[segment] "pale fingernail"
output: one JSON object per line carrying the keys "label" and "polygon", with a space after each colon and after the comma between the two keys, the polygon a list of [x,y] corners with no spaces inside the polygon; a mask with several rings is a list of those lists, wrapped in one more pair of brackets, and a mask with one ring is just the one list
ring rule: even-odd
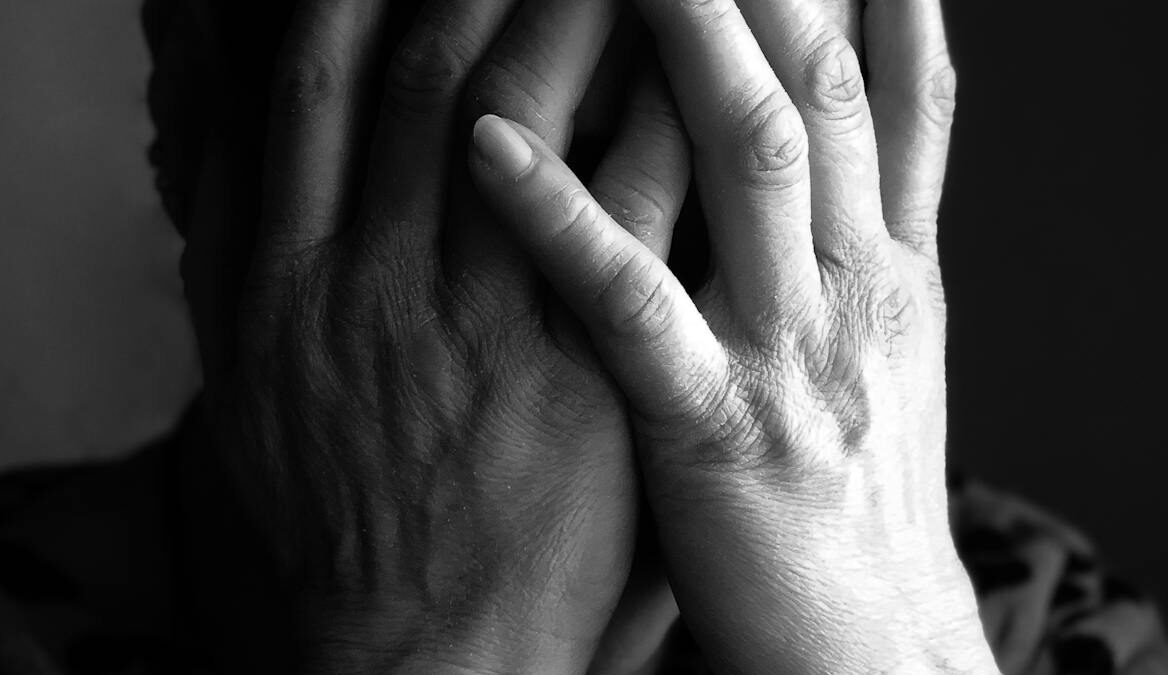
{"label": "pale fingernail", "polygon": [[473,137],[475,147],[490,167],[504,176],[517,177],[528,169],[533,161],[533,151],[519,133],[500,117],[493,115],[485,115],[478,120],[474,128]]}

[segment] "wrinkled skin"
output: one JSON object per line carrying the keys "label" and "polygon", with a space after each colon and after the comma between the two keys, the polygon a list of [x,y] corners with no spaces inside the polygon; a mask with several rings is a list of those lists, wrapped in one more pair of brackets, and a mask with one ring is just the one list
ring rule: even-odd
{"label": "wrinkled skin", "polygon": [[945,311],[935,248],[935,226],[955,91],[938,4],[921,1],[871,3],[863,23],[871,77],[866,88],[857,53],[827,16],[798,0],[685,2],[644,0],[638,3],[661,46],[661,56],[694,149],[695,174],[711,236],[713,272],[692,298],[657,254],[622,230],[547,147],[520,124],[492,118],[478,122],[473,174],[503,219],[582,320],[630,403],[648,498],[681,614],[716,670],[730,672],[997,672],[978,623],[975,599],[948,530],[944,467],[945,412],[944,363]]}
{"label": "wrinkled skin", "polygon": [[[585,337],[479,204],[466,178],[458,123],[487,108],[523,119],[563,153],[573,114],[618,13],[616,1],[429,3],[389,63],[382,101],[370,101],[368,65],[379,47],[379,1],[302,2],[284,49],[272,105],[263,220],[242,298],[217,298],[215,259],[228,243],[209,190],[185,265],[207,370],[207,403],[216,446],[255,531],[276,564],[282,593],[290,597],[303,658],[314,668],[347,672],[367,669],[580,672],[586,669],[625,583],[634,545],[638,490],[624,401]],[[633,222],[647,223],[640,204],[624,204],[621,189],[656,180],[682,191],[688,179],[687,149],[665,90],[648,69],[639,82],[609,169],[598,171],[594,187]],[[379,111],[375,134],[363,139],[356,120],[370,104]],[[632,172],[629,157],[660,157],[658,173]],[[352,166],[360,143],[372,143],[366,172]],[[214,322],[238,306],[234,335]]]}
{"label": "wrinkled skin", "polygon": [[[617,13],[615,0],[451,0],[430,2],[383,74],[372,71],[382,8],[377,0],[318,0],[302,2],[279,67],[265,170],[265,209],[243,297],[223,298],[214,290],[217,253],[229,245],[210,190],[187,257],[187,276],[206,366],[208,411],[217,451],[254,530],[272,557],[309,672],[636,672],[678,611],[649,545],[626,589],[638,519],[634,439],[664,563],[686,620],[713,664],[732,672],[912,669],[986,670],[970,592],[944,527],[943,311],[931,242],[947,132],[944,54],[934,2],[912,0],[874,4],[865,31],[872,75],[871,116],[852,48],[858,22],[846,20],[846,3],[740,2],[760,45],[728,2],[642,1],[674,94],[650,73],[638,78],[631,106],[586,192],[557,158],[567,149],[575,112]],[[713,244],[713,275],[692,302],[662,263],[689,178],[690,141]],[[485,111],[508,117],[538,158],[527,171],[508,176],[479,142],[471,172],[514,238],[505,237],[467,182],[461,135]],[[371,101],[369,79],[385,77],[384,98]],[[377,122],[371,136],[361,132],[367,108]],[[878,185],[874,139],[886,165]]]}

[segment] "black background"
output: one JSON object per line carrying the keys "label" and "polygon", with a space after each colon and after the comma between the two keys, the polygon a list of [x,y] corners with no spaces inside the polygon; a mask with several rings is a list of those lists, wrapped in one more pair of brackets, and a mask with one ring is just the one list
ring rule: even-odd
{"label": "black background", "polygon": [[946,3],[951,47],[959,78],[958,110],[941,224],[942,259],[950,307],[949,380],[951,458],[998,485],[1018,491],[1078,524],[1095,539],[1109,564],[1124,577],[1160,595],[1161,606],[1168,605],[1168,499],[1164,485],[1168,469],[1163,432],[1162,245],[1164,187],[1163,30],[1144,6],[1133,3],[1043,2],[1008,3],[953,0]]}

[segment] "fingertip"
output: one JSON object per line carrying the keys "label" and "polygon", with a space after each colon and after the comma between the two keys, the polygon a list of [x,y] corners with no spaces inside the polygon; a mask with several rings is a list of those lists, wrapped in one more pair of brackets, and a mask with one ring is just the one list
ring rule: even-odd
{"label": "fingertip", "polygon": [[472,134],[474,148],[486,167],[503,177],[514,180],[528,172],[535,163],[535,154],[532,147],[519,131],[514,123],[492,114],[482,115],[476,122]]}

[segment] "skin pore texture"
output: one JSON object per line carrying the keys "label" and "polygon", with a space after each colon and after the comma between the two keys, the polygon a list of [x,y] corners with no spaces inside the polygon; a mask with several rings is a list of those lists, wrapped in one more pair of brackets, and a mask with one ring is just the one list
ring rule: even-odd
{"label": "skin pore texture", "polygon": [[[638,672],[680,614],[715,671],[751,673],[994,672],[971,592],[945,525],[943,307],[931,245],[952,100],[951,79],[936,0],[869,2],[863,21],[869,84],[862,77],[858,5],[804,0],[638,0],[639,28],[619,0],[433,0],[423,5],[394,50],[382,44],[400,6],[373,0],[306,0],[298,5],[276,64],[259,220],[235,227],[228,143],[208,142],[183,268],[205,365],[207,448],[270,562],[298,653],[309,672]],[[691,182],[708,226],[710,270],[686,289],[665,263]],[[241,287],[224,289],[221,262],[248,226],[258,233]],[[585,184],[563,161],[574,137],[593,154]]]}

